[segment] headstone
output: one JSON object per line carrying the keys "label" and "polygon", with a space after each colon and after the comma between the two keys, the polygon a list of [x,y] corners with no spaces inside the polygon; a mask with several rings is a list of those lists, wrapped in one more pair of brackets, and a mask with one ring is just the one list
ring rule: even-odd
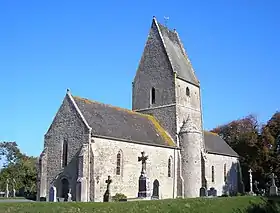
{"label": "headstone", "polygon": [[206,197],[207,195],[207,189],[205,187],[201,187],[200,190],[200,197]]}
{"label": "headstone", "polygon": [[278,194],[278,189],[275,183],[275,179],[276,177],[273,172],[271,175],[271,185],[269,191],[269,195],[272,196],[277,196]]}
{"label": "headstone", "polygon": [[111,201],[110,186],[111,182],[112,184],[112,180],[110,176],[108,176],[108,178],[105,182],[107,185],[107,190],[106,190],[103,198],[103,202],[110,202]]}
{"label": "headstone", "polygon": [[72,200],[71,188],[70,188],[68,193],[67,196],[68,199],[66,200],[69,202],[73,201]]}
{"label": "headstone", "polygon": [[51,186],[50,190],[49,191],[49,201],[52,202],[57,202],[57,191],[55,186]]}
{"label": "headstone", "polygon": [[252,170],[251,169],[247,172],[249,172],[249,176],[250,186],[250,192],[248,193],[253,194],[254,194],[253,190],[253,186],[252,175]]}
{"label": "headstone", "polygon": [[9,196],[9,179],[7,179],[6,182],[6,186],[5,197],[8,198]]}
{"label": "headstone", "polygon": [[13,185],[12,194],[13,192],[12,196],[15,197],[16,197],[16,192],[15,188],[16,182],[14,178],[13,177],[13,182],[12,187]]}
{"label": "headstone", "polygon": [[256,180],[254,182],[254,189],[256,190],[254,190],[257,195],[260,194],[260,191],[258,187],[259,182]]}
{"label": "headstone", "polygon": [[217,195],[217,190],[213,187],[211,187],[209,191],[208,189],[208,196],[211,196],[216,197]]}
{"label": "headstone", "polygon": [[151,196],[150,183],[150,182],[146,175],[146,162],[148,158],[148,156],[145,156],[145,151],[141,152],[141,157],[138,157],[138,162],[140,162],[141,160],[142,166],[141,173],[139,179],[139,185],[138,196],[139,198],[143,198],[150,197]]}

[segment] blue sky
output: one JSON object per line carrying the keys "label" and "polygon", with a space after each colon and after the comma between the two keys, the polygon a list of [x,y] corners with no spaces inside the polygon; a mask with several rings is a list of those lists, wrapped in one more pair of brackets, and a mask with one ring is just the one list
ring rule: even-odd
{"label": "blue sky", "polygon": [[74,94],[125,108],[131,108],[131,84],[141,56],[153,16],[160,22],[164,22],[164,16],[169,16],[168,27],[177,30],[189,55],[202,87],[202,99],[204,114],[204,128],[210,129],[227,122],[253,113],[263,122],[267,121],[273,113],[279,110],[280,51],[280,1],[245,0],[195,1],[180,0],[174,1],[105,1],[27,1],[14,0],[12,1],[1,1],[0,6],[0,94],[1,98],[0,113],[0,141],[17,141],[23,152],[32,155],[39,155],[43,147],[43,138],[65,95],[67,87]]}

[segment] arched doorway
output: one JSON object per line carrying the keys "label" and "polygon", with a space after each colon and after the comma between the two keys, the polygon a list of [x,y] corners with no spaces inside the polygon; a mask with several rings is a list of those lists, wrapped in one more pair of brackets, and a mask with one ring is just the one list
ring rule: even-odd
{"label": "arched doorway", "polygon": [[156,179],[153,183],[153,190],[152,197],[156,199],[159,199],[159,181]]}
{"label": "arched doorway", "polygon": [[61,187],[62,185],[61,192],[61,197],[63,198],[67,198],[67,195],[69,191],[69,181],[65,178],[64,177],[61,181]]}

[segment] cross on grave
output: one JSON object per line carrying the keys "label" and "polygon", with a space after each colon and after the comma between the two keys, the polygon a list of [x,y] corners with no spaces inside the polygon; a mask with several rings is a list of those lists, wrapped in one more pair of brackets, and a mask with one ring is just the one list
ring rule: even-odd
{"label": "cross on grave", "polygon": [[143,150],[141,153],[141,157],[138,157],[138,162],[141,161],[142,163],[142,167],[141,174],[145,174],[146,170],[146,162],[148,158],[148,156],[145,156],[145,152]]}
{"label": "cross on grave", "polygon": [[110,190],[110,185],[112,182],[112,180],[110,176],[108,176],[108,178],[105,182],[107,185],[107,190]]}
{"label": "cross on grave", "polygon": [[272,196],[277,196],[278,192],[278,189],[275,183],[275,178],[277,178],[275,174],[273,172],[270,177],[271,177],[271,185],[269,189],[269,195]]}
{"label": "cross on grave", "polygon": [[250,186],[250,193],[253,193],[253,188],[252,175],[252,170],[251,169],[247,172],[249,172]]}
{"label": "cross on grave", "polygon": [[6,188],[5,197],[9,197],[9,179],[7,179],[6,182]]}
{"label": "cross on grave", "polygon": [[277,177],[273,172],[271,175],[271,186],[276,186],[275,182],[275,178],[277,178]]}
{"label": "cross on grave", "polygon": [[107,190],[106,190],[104,195],[103,198],[103,202],[109,202],[111,198],[110,193],[110,185],[112,182],[112,180],[110,176],[108,176],[108,178],[105,182],[107,185]]}

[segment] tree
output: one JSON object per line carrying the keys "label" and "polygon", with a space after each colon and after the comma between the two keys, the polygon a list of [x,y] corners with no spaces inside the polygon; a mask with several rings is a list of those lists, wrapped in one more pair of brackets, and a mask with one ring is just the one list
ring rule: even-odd
{"label": "tree", "polygon": [[249,181],[248,170],[251,169],[253,170],[255,179],[259,180],[262,186],[265,184],[262,177],[266,174],[263,167],[263,163],[268,157],[268,153],[267,148],[261,139],[261,130],[260,126],[256,117],[252,115],[243,118],[218,127],[211,131],[214,132],[221,136],[238,154],[243,175],[243,181],[245,185],[246,190],[249,190]]}
{"label": "tree", "polygon": [[[269,154],[269,158],[266,163],[266,166],[270,169],[279,177],[280,177],[280,112],[276,112],[267,123],[267,124],[263,126],[262,137],[262,139],[266,145],[268,149]],[[276,182],[276,184],[278,180],[277,178]]]}
{"label": "tree", "polygon": [[5,159],[6,161],[3,168],[0,172],[0,189],[4,190],[6,185],[6,184],[8,178],[11,184],[14,178],[16,182],[15,189],[18,190],[24,187],[26,191],[35,192],[36,190],[36,174],[37,176],[36,167],[36,157],[28,156],[20,152],[20,150],[16,142],[0,142],[0,159]]}

